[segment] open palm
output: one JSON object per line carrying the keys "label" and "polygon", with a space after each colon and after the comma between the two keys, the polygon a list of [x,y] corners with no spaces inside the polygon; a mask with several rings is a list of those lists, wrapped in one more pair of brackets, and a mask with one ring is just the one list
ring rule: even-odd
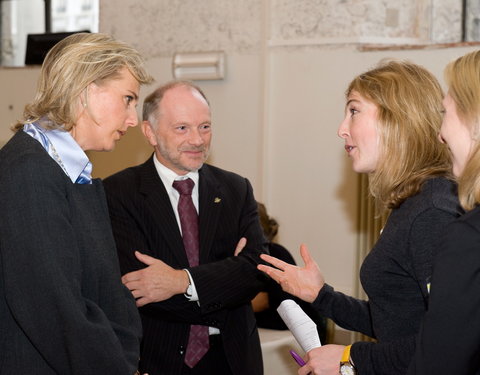
{"label": "open palm", "polygon": [[287,263],[269,255],[263,254],[260,257],[274,267],[263,265],[257,265],[258,269],[264,272],[281,285],[282,289],[286,292],[298,297],[303,300],[310,303],[314,301],[325,282],[322,274],[317,264],[313,259],[308,251],[306,245],[302,244],[300,247],[300,253],[305,265],[300,267]]}

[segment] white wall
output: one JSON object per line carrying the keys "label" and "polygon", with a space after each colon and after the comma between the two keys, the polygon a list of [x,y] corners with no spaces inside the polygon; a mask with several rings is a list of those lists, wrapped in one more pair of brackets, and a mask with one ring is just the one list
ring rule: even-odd
{"label": "white wall", "polygon": [[[444,64],[475,47],[377,52],[360,52],[354,45],[334,46],[316,45],[317,33],[303,46],[309,30],[302,30],[301,38],[295,39],[274,21],[272,8],[298,13],[298,25],[315,7],[297,9],[287,0],[264,1],[248,0],[229,4],[223,0],[196,1],[148,0],[123,0],[112,2],[101,1],[100,30],[133,44],[147,57],[148,68],[157,80],[156,84],[142,90],[141,99],[157,85],[171,79],[171,60],[176,47],[183,52],[222,49],[227,53],[227,74],[225,80],[198,82],[212,102],[214,139],[211,163],[239,173],[252,180],[257,198],[265,202],[271,215],[280,222],[280,242],[292,251],[298,260],[298,246],[302,241],[308,244],[324,272],[328,283],[348,293],[352,292],[357,276],[355,271],[357,197],[357,176],[352,172],[341,141],[335,133],[343,114],[345,88],[352,78],[385,57],[407,58],[431,69],[441,80]],[[0,142],[10,136],[8,125],[21,114],[24,104],[33,97],[38,68],[0,69],[0,112],[2,119]],[[91,153],[95,175],[105,176],[127,166],[141,163],[152,152],[137,128],[129,132],[112,153]],[[337,5],[345,7],[349,2],[339,1]],[[273,32],[276,42],[271,44],[270,36]],[[365,27],[358,29],[364,32],[373,29]],[[291,25],[287,18],[284,25]],[[381,30],[378,24],[374,30]]]}

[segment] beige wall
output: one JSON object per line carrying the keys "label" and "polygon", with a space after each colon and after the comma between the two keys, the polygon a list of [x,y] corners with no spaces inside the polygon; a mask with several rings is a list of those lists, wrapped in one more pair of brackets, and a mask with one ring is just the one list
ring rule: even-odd
{"label": "beige wall", "polygon": [[411,60],[427,67],[441,79],[443,67],[453,58],[463,54],[473,48],[461,48],[430,50],[376,52],[361,52],[351,47],[334,49],[306,49],[276,50],[270,52],[269,119],[268,153],[265,159],[266,168],[264,197],[272,214],[279,218],[282,244],[295,251],[301,241],[310,246],[325,275],[327,282],[344,291],[351,292],[357,278],[355,267],[357,203],[357,175],[350,170],[350,163],[343,149],[343,143],[335,134],[343,115],[344,101],[343,93],[349,82],[354,76],[372,67],[381,59],[391,57]]}
{"label": "beige wall", "polygon": [[33,98],[35,88],[38,75],[38,68],[0,68],[0,113],[2,121],[0,125],[0,144],[9,139],[12,134],[9,127],[21,116],[25,104]]}
{"label": "beige wall", "polygon": [[[343,149],[343,143],[336,135],[336,128],[343,115],[343,91],[353,76],[369,68],[384,57],[406,58],[426,66],[441,79],[443,66],[452,59],[473,48],[461,48],[383,52],[359,52],[354,46],[334,49],[293,48],[269,50],[263,67],[258,56],[228,56],[228,76],[226,80],[200,83],[211,100],[214,114],[214,141],[212,163],[244,175],[252,181],[258,199],[266,202],[270,213],[280,221],[280,241],[298,257],[297,249],[301,242],[307,242],[324,272],[328,282],[346,292],[352,292],[357,278],[355,271],[357,196],[357,180]],[[0,130],[0,142],[11,136],[7,125],[20,115],[24,103],[32,98],[38,69],[0,69],[0,83],[14,90],[0,90],[0,99],[3,124]],[[95,175],[105,176],[127,166],[140,163],[147,158],[151,151],[137,128],[131,130],[112,153],[91,153]],[[170,79],[170,58],[158,58],[149,61],[149,68],[160,82]],[[142,92],[143,97],[151,87]]]}

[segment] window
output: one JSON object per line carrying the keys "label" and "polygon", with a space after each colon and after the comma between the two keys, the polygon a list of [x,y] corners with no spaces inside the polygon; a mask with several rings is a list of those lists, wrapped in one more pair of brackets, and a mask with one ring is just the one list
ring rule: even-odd
{"label": "window", "polygon": [[[48,32],[70,32],[87,30],[93,32],[98,32],[99,6],[99,0],[0,0],[0,65],[7,66],[24,66],[26,49],[27,34],[42,34]],[[42,13],[45,17],[39,17]]]}
{"label": "window", "polygon": [[98,32],[98,20],[99,0],[50,0],[45,3],[50,3],[50,23],[49,27],[51,32],[66,32],[86,30],[93,32]]}

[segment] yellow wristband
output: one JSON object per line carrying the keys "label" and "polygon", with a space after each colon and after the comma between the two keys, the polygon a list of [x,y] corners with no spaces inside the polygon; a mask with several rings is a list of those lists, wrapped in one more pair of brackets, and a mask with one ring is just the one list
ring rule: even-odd
{"label": "yellow wristband", "polygon": [[341,360],[341,362],[349,362],[350,357],[350,353],[351,345],[349,345],[345,347]]}

